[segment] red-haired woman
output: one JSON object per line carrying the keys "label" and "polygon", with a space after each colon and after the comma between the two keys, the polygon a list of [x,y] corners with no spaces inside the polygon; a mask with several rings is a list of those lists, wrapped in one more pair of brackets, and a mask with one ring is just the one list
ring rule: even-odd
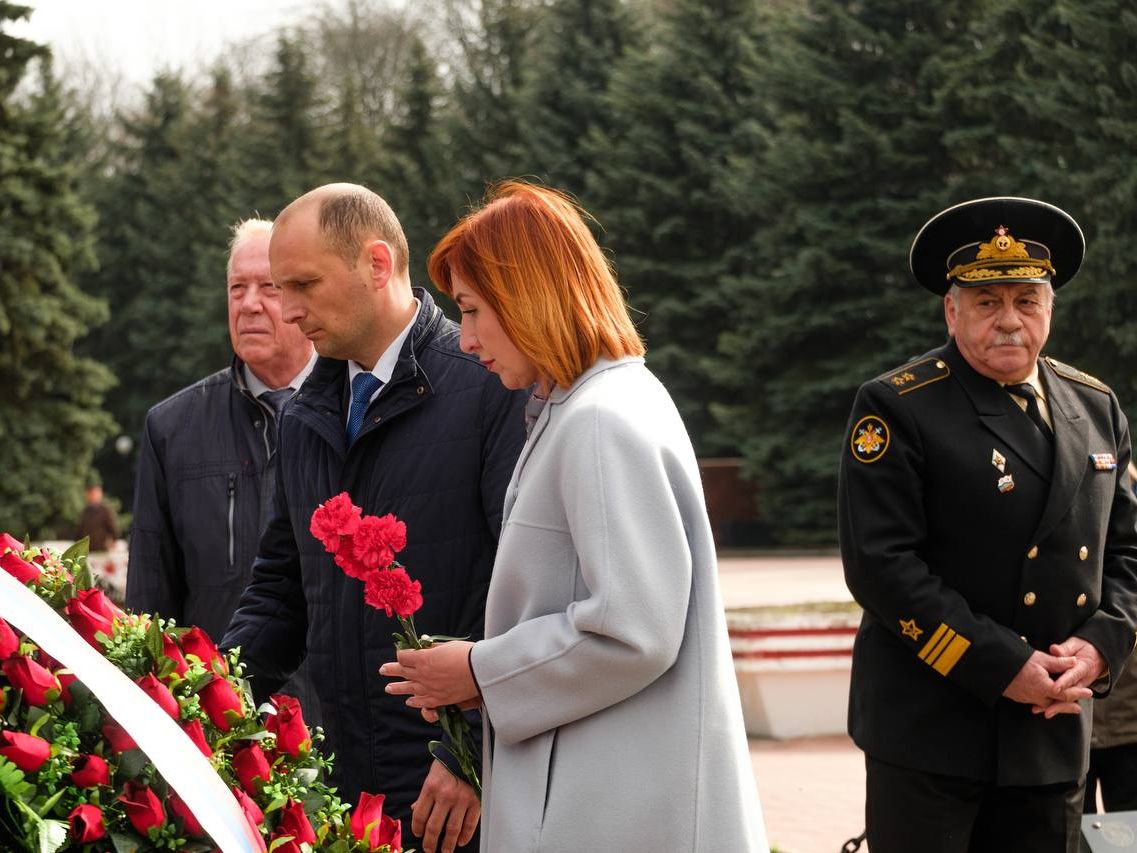
{"label": "red-haired woman", "polygon": [[[388,692],[408,695],[408,705],[428,710],[447,704],[482,705],[486,722],[482,851],[766,851],[767,841],[747,747],[716,573],[716,558],[695,456],[678,412],[665,389],[644,366],[644,349],[609,265],[575,203],[556,191],[518,181],[497,186],[485,206],[464,218],[436,247],[428,263],[431,278],[461,309],[462,350],[475,355],[511,389],[532,387],[531,431],[506,494],[504,522],[487,602],[485,639],[475,643],[450,641],[425,651],[401,653],[382,673],[403,678],[388,685]],[[416,835],[428,826],[430,816],[425,805],[414,816]]]}

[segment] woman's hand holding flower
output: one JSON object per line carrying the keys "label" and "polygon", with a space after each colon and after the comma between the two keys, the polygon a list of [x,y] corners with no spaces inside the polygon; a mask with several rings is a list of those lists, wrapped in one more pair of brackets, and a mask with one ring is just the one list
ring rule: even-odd
{"label": "woman's hand holding flower", "polygon": [[404,679],[387,684],[386,693],[407,696],[406,704],[411,708],[432,709],[448,705],[458,705],[471,708],[480,705],[479,693],[470,668],[469,657],[474,643],[468,641],[452,640],[419,650],[408,649],[397,651],[397,661],[384,664],[380,669],[381,675]]}

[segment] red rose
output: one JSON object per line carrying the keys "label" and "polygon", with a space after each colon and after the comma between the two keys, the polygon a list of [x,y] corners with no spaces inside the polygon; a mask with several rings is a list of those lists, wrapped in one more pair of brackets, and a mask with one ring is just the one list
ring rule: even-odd
{"label": "red rose", "polygon": [[183,730],[202,753],[205,757],[210,758],[214,754],[205,737],[204,731],[200,720],[195,719],[182,726]]}
{"label": "red rose", "polygon": [[258,837],[260,835],[259,828],[264,822],[264,816],[262,811],[252,799],[239,787],[233,787],[232,791],[252,827],[257,830]]}
{"label": "red rose", "polygon": [[143,837],[148,837],[148,830],[154,827],[160,827],[166,821],[166,815],[160,800],[149,787],[128,780],[124,787],[124,792],[117,798],[123,805],[127,816],[135,830]]}
{"label": "red rose", "polygon": [[101,730],[103,735],[116,753],[121,753],[130,750],[138,748],[137,744],[133,738],[115,721],[109,717],[104,722]]}
{"label": "red rose", "polygon": [[27,657],[15,657],[4,661],[0,667],[12,685],[23,691],[24,699],[28,704],[39,707],[43,707],[57,700],[60,696],[62,688],[58,678],[48,670],[35,661]]}
{"label": "red rose", "polygon": [[175,665],[172,672],[178,676],[183,676],[188,669],[188,664],[183,654],[176,641],[168,635],[162,634],[162,651],[163,655],[173,661]]}
{"label": "red rose", "polygon": [[189,808],[173,789],[170,789],[168,797],[170,809],[182,822],[183,834],[193,837],[202,837],[206,834],[196,817]]}
{"label": "red rose", "polygon": [[75,785],[82,788],[110,785],[110,771],[107,762],[101,757],[94,755],[80,755],[73,763],[70,776]]}
{"label": "red rose", "polygon": [[34,564],[23,559],[21,555],[24,549],[23,543],[4,532],[0,537],[0,567],[16,578],[20,582],[26,584],[31,581],[35,581],[41,576],[41,569]]}
{"label": "red rose", "polygon": [[228,665],[215,644],[204,630],[195,626],[183,634],[180,639],[182,647],[187,655],[194,655],[204,664],[207,669],[216,673],[228,675]]}
{"label": "red rose", "polygon": [[49,742],[39,737],[16,731],[0,730],[0,754],[8,759],[25,772],[33,772],[39,769],[50,757],[51,747]]}
{"label": "red rose", "polygon": [[19,646],[19,638],[6,621],[0,618],[0,660],[8,658],[15,654],[18,650]]}
{"label": "red rose", "polygon": [[384,609],[389,617],[394,613],[405,618],[410,616],[423,605],[420,582],[411,580],[402,567],[373,573],[367,580],[364,591],[364,599],[367,604],[377,609]]}
{"label": "red rose", "polygon": [[254,795],[258,794],[262,786],[269,781],[271,774],[269,763],[263,751],[258,744],[253,743],[235,752],[232,758],[232,767],[241,785],[249,794]]}
{"label": "red rose", "polygon": [[398,850],[401,844],[401,823],[382,814],[384,795],[372,795],[362,791],[358,805],[351,813],[350,824],[353,835],[357,840],[366,844],[369,850],[375,851],[385,844],[390,845],[393,850]]}
{"label": "red rose", "polygon": [[136,682],[141,689],[165,712],[176,721],[180,719],[180,705],[168,687],[164,684],[152,673],[148,673]]}
{"label": "red rose", "polygon": [[342,492],[319,505],[312,515],[310,523],[310,533],[324,545],[326,551],[334,554],[338,552],[344,543],[342,537],[350,537],[361,519],[361,509],[353,504],[347,492]]}
{"label": "red rose", "polygon": [[[303,849],[295,839],[291,838],[287,832],[278,830],[271,835],[269,841],[273,849],[273,853],[303,853]],[[280,840],[285,838],[289,840]]]}
{"label": "red rose", "polygon": [[70,707],[72,700],[70,686],[78,680],[76,676],[70,669],[58,669],[55,674],[61,685],[61,697],[66,707]]}
{"label": "red rose", "polygon": [[243,717],[244,713],[240,699],[233,687],[225,678],[214,676],[198,693],[201,705],[213,724],[222,731],[229,731],[231,725],[227,715],[234,714],[239,718]]}
{"label": "red rose", "polygon": [[74,808],[68,816],[71,840],[79,844],[83,844],[95,841],[105,837],[106,829],[101,809],[96,805],[85,803]]}
{"label": "red rose", "polygon": [[73,598],[67,602],[64,609],[74,628],[90,644],[101,652],[103,647],[96,637],[97,632],[111,637],[113,631],[113,623],[116,618],[121,618],[126,615],[110,601],[101,590],[93,587],[81,591]]}
{"label": "red rose", "polygon": [[291,835],[297,844],[302,843],[314,844],[317,840],[316,835],[306,814],[302,803],[290,800],[282,809],[277,831],[280,835]]}
{"label": "red rose", "polygon": [[277,713],[268,715],[264,727],[276,736],[277,749],[295,758],[308,753],[311,745],[311,737],[303,719],[301,705],[295,697],[275,693],[270,699]]}

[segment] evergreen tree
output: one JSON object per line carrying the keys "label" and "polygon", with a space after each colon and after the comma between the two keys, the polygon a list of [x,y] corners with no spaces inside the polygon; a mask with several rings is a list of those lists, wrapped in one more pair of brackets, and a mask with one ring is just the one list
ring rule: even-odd
{"label": "evergreen tree", "polygon": [[521,128],[527,155],[526,169],[547,183],[579,196],[584,193],[595,150],[588,145],[592,134],[607,135],[614,131],[614,117],[607,94],[612,74],[627,49],[634,43],[638,31],[632,11],[624,0],[556,0],[539,15],[532,58],[526,65],[521,110],[526,119]]}
{"label": "evergreen tree", "polygon": [[[74,345],[93,326],[106,320],[106,305],[84,294],[75,284],[75,275],[92,263],[91,238],[93,213],[76,195],[74,170],[65,163],[62,94],[53,78],[45,49],[6,33],[9,24],[26,16],[29,9],[0,0],[0,471],[0,504],[4,509],[3,527],[17,535],[43,536],[78,517],[85,478],[89,475],[93,452],[114,429],[114,422],[101,408],[104,393],[114,381],[104,366],[75,354]],[[32,61],[42,62],[39,82],[29,97],[14,96]]]}
{"label": "evergreen tree", "polygon": [[1117,369],[1137,357],[1137,294],[1132,285],[1137,276],[1137,258],[1131,248],[1137,220],[1137,70],[1129,49],[1137,30],[1137,12],[1124,0],[1091,0],[1076,4],[1043,0],[1020,0],[993,6],[970,23],[969,49],[943,60],[938,88],[942,111],[957,118],[946,136],[955,164],[955,190],[958,197],[1007,194],[1038,198],[1059,205],[1080,221],[1089,247],[1082,270],[1073,284],[1058,293],[1049,352],[1111,383],[1131,417],[1137,414],[1137,373]]}
{"label": "evergreen tree", "polygon": [[854,394],[859,384],[940,344],[945,336],[940,302],[917,286],[907,272],[907,252],[920,225],[950,201],[945,188],[952,163],[942,141],[944,118],[936,109],[927,67],[937,55],[962,40],[971,2],[927,4],[916,0],[868,0],[855,4],[815,0],[773,13],[763,68],[769,129],[761,153],[741,174],[753,201],[766,213],[734,265],[744,273],[724,280],[736,316],[720,342],[723,374],[733,387],[733,401],[716,408],[721,423],[742,449],[745,474],[757,482],[761,510],[773,541],[834,543],[837,463]]}
{"label": "evergreen tree", "polygon": [[711,415],[710,406],[720,392],[714,352],[718,335],[736,322],[721,282],[734,271],[734,249],[749,238],[756,226],[752,204],[739,204],[750,189],[738,183],[737,169],[757,156],[760,83],[756,73],[762,40],[757,5],[749,0],[675,0],[661,8],[658,23],[641,48],[630,50],[610,83],[612,126],[607,133],[597,132],[591,151],[592,168],[585,197],[602,226],[632,308],[643,313],[640,327],[648,347],[647,361],[674,396],[700,455],[716,455],[730,450],[730,443]]}

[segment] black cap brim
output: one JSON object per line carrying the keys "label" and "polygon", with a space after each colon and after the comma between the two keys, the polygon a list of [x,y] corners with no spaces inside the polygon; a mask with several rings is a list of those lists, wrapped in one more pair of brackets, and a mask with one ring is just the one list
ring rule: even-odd
{"label": "black cap brim", "polygon": [[[991,239],[997,225],[1005,225],[1015,238],[1041,243],[1049,249],[1055,272],[1051,277],[1051,285],[1056,289],[1069,282],[1077,273],[1085,253],[1084,235],[1074,218],[1058,207],[1038,200],[1015,197],[992,197],[963,202],[938,213],[921,228],[912,244],[909,261],[912,274],[920,285],[939,296],[945,294],[951,283],[947,277],[947,259],[963,245]],[[1014,279],[1001,279],[1008,283]]]}

